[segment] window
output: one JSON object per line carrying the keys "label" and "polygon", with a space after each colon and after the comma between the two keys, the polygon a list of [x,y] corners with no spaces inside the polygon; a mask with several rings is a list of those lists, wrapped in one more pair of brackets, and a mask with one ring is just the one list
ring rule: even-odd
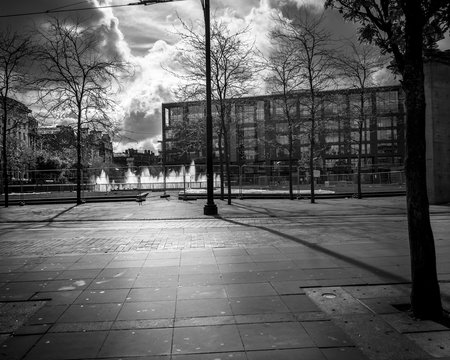
{"label": "window", "polygon": [[300,104],[299,108],[300,110],[300,116],[307,117],[311,116],[310,115],[310,107],[305,104]]}
{"label": "window", "polygon": [[391,129],[388,129],[384,130],[378,130],[377,133],[377,138],[379,141],[382,140],[392,140],[393,138],[392,131]]}
{"label": "window", "polygon": [[331,130],[338,130],[339,128],[339,121],[337,120],[329,120],[331,121],[327,121],[325,125],[326,129]]}
{"label": "window", "polygon": [[201,105],[192,105],[188,107],[188,119],[191,120],[201,119],[204,118],[205,114],[204,113],[204,107]]}
{"label": "window", "polygon": [[181,107],[175,107],[168,110],[170,111],[169,115],[170,119],[169,120],[169,124],[172,126],[177,123],[181,122],[183,117],[183,108]]}
{"label": "window", "polygon": [[334,96],[328,100],[324,101],[323,106],[325,116],[341,114],[345,108],[346,102],[343,96],[339,95],[335,95],[337,96]]}
{"label": "window", "polygon": [[[349,101],[351,115],[358,116],[361,114],[361,94],[352,94],[350,95],[349,96]],[[364,97],[363,101],[364,113],[369,115],[372,111],[371,99],[371,95],[369,94],[365,94]]]}
{"label": "window", "polygon": [[255,120],[255,109],[254,105],[236,105],[235,110],[237,123],[242,124],[254,124]]}
{"label": "window", "polygon": [[264,102],[262,101],[258,101],[257,104],[256,115],[256,119],[259,121],[264,120]]}
{"label": "window", "polygon": [[392,119],[389,117],[378,117],[377,120],[377,127],[380,128],[391,127],[392,125]]}
{"label": "window", "polygon": [[[363,142],[361,150],[361,154],[365,154],[370,153],[370,144],[364,144]],[[359,144],[352,144],[351,147],[351,152],[354,154],[358,154],[359,152]]]}
{"label": "window", "polygon": [[331,145],[328,152],[331,155],[337,155],[341,152],[340,151],[339,145]]}
{"label": "window", "polygon": [[279,144],[283,145],[287,145],[289,142],[288,136],[286,135],[277,135],[276,139]]}
{"label": "window", "polygon": [[396,153],[397,149],[397,148],[394,144],[390,143],[379,143],[377,147],[378,153],[381,154],[391,154]]}
{"label": "window", "polygon": [[296,114],[296,101],[293,99],[288,99],[286,104],[284,100],[273,100],[273,115],[275,115],[285,117],[286,115],[286,105],[289,112],[290,116],[295,116]]}
{"label": "window", "polygon": [[[351,139],[354,141],[359,141],[359,130],[355,130],[351,131]],[[370,131],[364,131],[363,129],[362,134],[362,139],[365,140],[369,140],[370,138]]]}
{"label": "window", "polygon": [[251,138],[251,139],[255,138],[255,127],[250,127],[248,128],[244,128],[243,131],[244,138]]}
{"label": "window", "polygon": [[256,156],[256,151],[252,149],[251,150],[247,150],[247,149],[243,152],[245,152],[246,159],[249,160],[254,160]]}
{"label": "window", "polygon": [[325,142],[328,143],[332,143],[339,142],[339,134],[337,133],[330,133],[332,134],[327,134],[325,137]]}
{"label": "window", "polygon": [[246,124],[253,124],[254,122],[254,106],[243,106],[242,112],[243,114],[243,123]]}
{"label": "window", "polygon": [[272,109],[273,115],[282,115],[284,114],[283,105],[283,101],[281,100],[273,100],[272,103]]}
{"label": "window", "polygon": [[398,110],[398,92],[396,91],[386,91],[384,92],[380,92],[376,94],[376,103],[377,111],[378,113],[389,112],[397,112]]}
{"label": "window", "polygon": [[255,139],[253,138],[245,138],[243,141],[245,148],[249,148],[254,146]]}
{"label": "window", "polygon": [[284,122],[282,123],[276,123],[276,133],[279,134],[288,133],[288,129],[289,129],[288,123]]}
{"label": "window", "polygon": [[339,160],[337,159],[325,159],[325,166],[328,168],[333,168],[337,162]]}

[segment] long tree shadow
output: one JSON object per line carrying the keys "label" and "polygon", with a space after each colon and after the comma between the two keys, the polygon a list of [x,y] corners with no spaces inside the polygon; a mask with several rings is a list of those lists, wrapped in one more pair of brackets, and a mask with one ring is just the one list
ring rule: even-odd
{"label": "long tree shadow", "polygon": [[[5,221],[8,223],[21,223],[20,228],[23,229],[31,229],[35,227],[37,222],[38,223],[45,223],[44,227],[46,227],[57,220],[59,217],[68,212],[77,206],[78,205],[75,205],[63,210],[52,217],[48,219],[40,220],[25,220]],[[8,228],[3,228],[0,237],[7,237],[8,234],[17,231],[17,226],[12,226]]]}
{"label": "long tree shadow", "polygon": [[[232,206],[250,211],[255,213],[272,217],[279,217],[279,209],[271,210],[268,208],[263,206],[259,206],[252,204],[235,203]],[[401,208],[391,207],[377,207],[387,210],[391,210],[383,215],[405,215],[405,209]],[[285,219],[299,216],[298,209],[289,210],[287,209],[283,209],[284,214],[281,217]],[[364,209],[371,210],[374,208],[370,205],[362,204],[358,204],[358,206]],[[334,211],[333,213],[329,213],[328,216],[332,216],[334,215],[339,216],[343,215],[338,211]],[[316,216],[308,211],[307,213],[303,214],[305,216]],[[369,213],[361,215],[372,215],[373,213]],[[275,215],[274,211],[278,211]]]}
{"label": "long tree shadow", "polygon": [[268,232],[275,235],[295,242],[323,254],[327,255],[345,262],[353,266],[369,271],[375,275],[382,277],[388,281],[399,283],[409,283],[411,280],[394,273],[381,269],[377,267],[334,251],[321,246],[282,232],[263,226],[242,223],[238,221],[225,218],[218,216],[217,218],[229,223],[246,227],[255,228]]}
{"label": "long tree shadow", "polygon": [[[387,279],[387,282],[400,283],[410,283],[411,280],[399,275],[379,268],[369,264],[323,247],[317,244],[314,244],[307,241],[288,234],[283,233],[279,231],[265,227],[265,226],[242,223],[238,221],[216,216],[221,220],[232,224],[246,227],[255,228],[271,233],[275,235],[295,242],[316,251],[343,261],[351,265],[368,271],[377,276]],[[441,298],[450,303],[450,295],[441,292]]]}

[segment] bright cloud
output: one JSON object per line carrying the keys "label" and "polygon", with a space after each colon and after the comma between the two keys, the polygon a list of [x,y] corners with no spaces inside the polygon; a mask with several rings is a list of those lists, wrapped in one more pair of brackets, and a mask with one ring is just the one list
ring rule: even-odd
{"label": "bright cloud", "polygon": [[[134,76],[124,87],[120,95],[119,110],[116,115],[122,124],[123,131],[115,148],[120,149],[132,148],[155,150],[161,146],[158,142],[161,138],[161,103],[174,101],[172,93],[180,81],[173,75],[163,69],[162,65],[176,71],[183,71],[172,67],[181,65],[177,62],[177,47],[179,39],[173,34],[180,25],[178,17],[184,21],[192,22],[201,29],[202,18],[203,14],[199,1],[190,0],[172,4],[163,11],[163,5],[152,6],[148,9],[127,8],[123,10],[114,12],[110,9],[105,12],[104,23],[111,24],[110,29],[117,34],[118,47],[128,60],[136,66],[136,72]],[[232,32],[249,26],[248,41],[264,52],[268,51],[269,45],[267,35],[271,26],[271,19],[277,10],[270,6],[270,0],[248,1],[244,6],[241,1],[225,0],[216,3],[216,7],[211,12],[225,23]],[[126,21],[131,16],[137,20],[132,22]]]}
{"label": "bright cloud", "polygon": [[[180,25],[179,18],[197,25],[199,30],[203,30],[203,14],[200,0],[185,0],[144,6],[133,6],[96,9],[78,14],[74,13],[63,14],[64,17],[83,15],[92,26],[99,26],[99,30],[104,40],[104,51],[119,55],[136,67],[133,76],[125,80],[117,97],[118,106],[114,114],[122,129],[120,138],[117,138],[116,151],[121,151],[130,147],[155,151],[160,147],[158,142],[161,138],[161,103],[174,101],[172,93],[180,80],[163,69],[161,64],[176,71],[181,70],[178,60],[178,51],[179,39],[175,34]],[[268,34],[273,23],[272,18],[278,13],[288,14],[305,8],[318,12],[323,10],[324,0],[213,0],[211,13],[226,23],[231,32],[248,27],[248,41],[256,46],[263,54],[268,55],[270,48]],[[5,2],[5,10],[9,13],[46,10],[74,4],[74,0],[47,0],[37,1],[25,0],[13,2]],[[326,18],[330,28],[336,36],[349,37],[354,34],[354,25],[344,22],[339,14],[332,12]],[[31,27],[32,23],[45,21],[46,15],[39,17],[13,18],[16,27],[21,28]],[[79,7],[89,6],[122,5],[126,3],[122,0],[86,0]],[[379,72],[376,79],[382,82],[390,80],[387,72]]]}

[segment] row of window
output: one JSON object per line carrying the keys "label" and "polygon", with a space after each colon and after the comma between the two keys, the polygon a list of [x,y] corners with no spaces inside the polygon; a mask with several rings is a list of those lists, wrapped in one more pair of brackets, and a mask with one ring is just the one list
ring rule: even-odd
{"label": "row of window", "polygon": [[[343,130],[349,126],[354,128],[359,127],[360,123],[358,117],[349,122],[344,119],[334,118],[332,119],[321,119],[316,122],[316,126],[319,126],[328,130]],[[246,112],[241,112],[237,118],[240,121],[237,123],[245,125],[243,126],[244,131],[250,132],[255,130],[254,113],[253,111],[251,116]],[[376,119],[376,124],[377,128],[395,128],[398,124],[397,116],[378,116]],[[289,129],[289,125],[288,122],[275,122],[275,129],[276,133],[287,133]],[[174,111],[174,114],[171,114],[171,125],[183,121],[182,112],[178,111]],[[196,113],[188,114],[188,120],[194,121],[203,118],[203,115]],[[366,118],[362,128],[369,129],[371,126],[371,118]],[[305,118],[300,125],[305,129],[308,129],[310,120]],[[294,124],[294,128],[298,128],[298,124]],[[171,111],[175,109],[180,110],[180,108],[173,108]],[[261,114],[262,118],[263,114]]]}
{"label": "row of window", "polygon": [[[379,166],[388,165],[388,166],[393,164],[396,165],[401,166],[403,161],[401,157],[397,156],[392,156],[388,157],[379,157],[375,159],[371,157],[362,157],[362,165],[372,165],[376,163]],[[342,159],[325,159],[325,168],[333,168],[337,166],[342,163]],[[358,158],[351,158],[350,161],[352,167],[356,167],[358,162]]]}

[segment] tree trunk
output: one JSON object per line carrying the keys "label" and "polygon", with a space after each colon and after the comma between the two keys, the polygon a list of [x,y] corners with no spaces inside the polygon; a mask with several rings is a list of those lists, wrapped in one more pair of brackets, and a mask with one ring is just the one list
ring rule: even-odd
{"label": "tree trunk", "polygon": [[224,127],[223,131],[224,139],[224,144],[225,166],[227,182],[227,193],[228,191],[227,198],[227,204],[231,206],[231,190],[232,192],[231,185],[230,162],[230,156],[229,152],[230,150],[229,148],[228,133],[227,129]]}
{"label": "tree trunk", "polygon": [[315,203],[315,195],[314,172],[314,161],[315,139],[315,103],[314,105],[315,99],[314,94],[312,91],[311,98],[311,103],[312,101],[311,110],[311,131],[310,136],[311,134],[310,145],[310,165],[309,163],[310,171],[310,182],[311,180],[310,188],[311,194],[310,201],[311,203]]}
{"label": "tree trunk", "polygon": [[7,135],[6,137],[7,131],[7,98],[5,94],[2,99],[3,115],[2,119],[3,123],[3,127],[2,142],[3,146],[2,153],[2,166],[3,179],[4,201],[4,205],[6,209],[9,204],[9,191],[8,174],[7,141]]}
{"label": "tree trunk", "polygon": [[81,193],[81,169],[82,163],[81,158],[82,160],[81,153],[81,109],[79,109],[77,128],[77,176],[76,197],[76,201],[77,205],[78,205],[82,204]]}
{"label": "tree trunk", "polygon": [[224,158],[222,140],[222,132],[219,132],[218,138],[219,146],[219,152],[220,172],[220,198],[223,202],[224,198]]}
{"label": "tree trunk", "polygon": [[293,180],[292,176],[293,170],[292,162],[293,154],[293,143],[292,126],[293,125],[289,124],[289,172],[289,196],[290,200],[294,200],[293,189]]}
{"label": "tree trunk", "polygon": [[411,304],[414,315],[423,319],[436,319],[442,317],[442,308],[439,285],[437,277],[435,246],[430,221],[426,179],[426,150],[425,127],[425,100],[422,45],[423,32],[422,27],[423,22],[420,1],[416,0],[409,0],[405,8],[405,31],[406,43],[404,60],[403,83],[406,100],[406,153],[405,166],[407,198],[407,209],[412,281]]}
{"label": "tree trunk", "polygon": [[362,148],[363,127],[362,122],[359,127],[359,134],[358,149],[357,170],[357,197],[358,199],[362,199],[361,178],[361,168]]}
{"label": "tree trunk", "polygon": [[361,169],[362,149],[363,135],[363,131],[365,127],[365,117],[364,108],[365,102],[364,95],[365,97],[364,89],[362,89],[360,101],[360,117],[358,129],[358,133],[359,137],[358,142],[358,148],[357,171],[357,198],[362,200],[361,178]]}

